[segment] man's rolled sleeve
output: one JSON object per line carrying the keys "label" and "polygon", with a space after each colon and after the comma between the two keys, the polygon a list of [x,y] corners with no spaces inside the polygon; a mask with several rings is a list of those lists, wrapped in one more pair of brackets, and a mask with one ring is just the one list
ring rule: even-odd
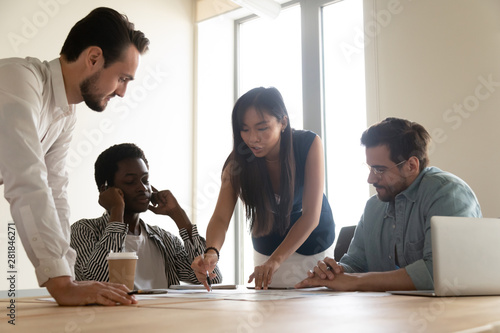
{"label": "man's rolled sleeve", "polygon": [[414,285],[417,290],[430,290],[434,288],[432,276],[424,260],[423,259],[416,261],[411,264],[406,266],[405,268],[412,281]]}
{"label": "man's rolled sleeve", "polygon": [[45,259],[40,261],[40,265],[35,268],[36,277],[40,286],[43,286],[47,282],[49,278],[53,278],[61,276],[73,276],[73,265],[65,257],[60,259]]}

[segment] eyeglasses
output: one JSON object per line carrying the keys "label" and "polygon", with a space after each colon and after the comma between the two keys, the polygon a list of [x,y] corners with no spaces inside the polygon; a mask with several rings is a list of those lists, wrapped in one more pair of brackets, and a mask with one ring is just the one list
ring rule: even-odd
{"label": "eyeglasses", "polygon": [[373,172],[373,174],[379,177],[382,177],[385,172],[389,170],[399,166],[406,162],[408,160],[405,160],[398,163],[393,166],[388,168],[386,167],[373,167],[369,165],[366,166],[369,168],[370,172]]}

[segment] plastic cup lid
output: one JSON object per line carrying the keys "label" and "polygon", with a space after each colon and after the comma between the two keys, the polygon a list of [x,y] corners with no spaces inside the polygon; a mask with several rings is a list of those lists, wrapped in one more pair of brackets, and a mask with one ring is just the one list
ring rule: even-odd
{"label": "plastic cup lid", "polygon": [[111,251],[108,256],[107,258],[108,260],[119,259],[138,259],[136,252],[115,252]]}

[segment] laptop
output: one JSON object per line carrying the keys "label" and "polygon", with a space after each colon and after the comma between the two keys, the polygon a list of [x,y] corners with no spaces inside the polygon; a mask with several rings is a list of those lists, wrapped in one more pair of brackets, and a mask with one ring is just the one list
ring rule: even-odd
{"label": "laptop", "polygon": [[491,218],[453,217],[433,216],[431,221],[433,260],[434,290],[398,291],[388,291],[392,294],[427,296],[463,296],[500,295],[500,219]]}

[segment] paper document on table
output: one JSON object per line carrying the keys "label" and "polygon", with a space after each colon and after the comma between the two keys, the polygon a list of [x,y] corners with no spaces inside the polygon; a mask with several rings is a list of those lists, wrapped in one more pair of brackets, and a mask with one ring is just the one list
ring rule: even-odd
{"label": "paper document on table", "polygon": [[[218,289],[208,292],[202,288],[176,289],[168,289],[168,294],[156,294],[146,295],[142,294],[134,295],[137,300],[143,300],[161,298],[183,298],[206,299],[234,300],[249,301],[257,301],[278,300],[309,297],[324,296],[336,296],[349,294],[351,296],[379,296],[391,296],[387,293],[351,292],[339,292],[333,291],[324,287],[307,288],[301,289],[279,289],[261,290],[249,289],[244,286],[240,286],[236,285],[234,289]],[[54,298],[49,297],[45,298],[37,298],[37,300],[51,302],[55,302]]]}
{"label": "paper document on table", "polygon": [[54,298],[50,297],[41,297],[43,298],[39,298],[35,299],[38,300],[46,302],[54,302],[55,304],[56,300]]}
{"label": "paper document on table", "polygon": [[[180,285],[172,285],[168,288],[170,289],[179,290],[203,290],[207,291],[204,285],[186,284],[182,284]],[[216,284],[211,285],[212,289],[237,289],[237,285],[230,285]]]}
{"label": "paper document on table", "polygon": [[289,290],[253,290],[239,285],[235,290],[213,290],[212,292],[208,292],[205,290],[181,290],[169,289],[168,294],[160,295],[149,295],[144,298],[186,298],[209,299],[233,300],[252,301],[281,300],[283,299],[300,298],[314,296],[332,296],[337,294],[331,291],[329,292],[324,288],[297,289]]}

